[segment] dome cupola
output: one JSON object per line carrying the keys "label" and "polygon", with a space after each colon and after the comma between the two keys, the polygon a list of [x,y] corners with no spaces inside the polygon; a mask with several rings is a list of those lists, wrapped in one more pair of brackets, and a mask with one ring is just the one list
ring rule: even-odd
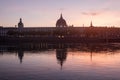
{"label": "dome cupola", "polygon": [[61,13],[60,19],[58,19],[56,23],[56,27],[67,27],[67,26],[66,22],[63,18]]}
{"label": "dome cupola", "polygon": [[20,22],[18,24],[18,28],[20,29],[24,27],[24,23],[23,25],[22,20],[20,17]]}

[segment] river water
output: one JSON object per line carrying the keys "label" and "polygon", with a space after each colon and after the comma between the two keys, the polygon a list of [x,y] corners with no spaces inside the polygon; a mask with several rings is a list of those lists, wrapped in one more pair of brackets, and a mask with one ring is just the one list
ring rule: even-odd
{"label": "river water", "polygon": [[30,44],[6,45],[1,45],[0,48],[0,80],[120,80],[120,45],[119,43],[103,44],[88,44],[70,43],[72,44],[64,43],[54,44],[42,43],[38,44],[30,43]]}

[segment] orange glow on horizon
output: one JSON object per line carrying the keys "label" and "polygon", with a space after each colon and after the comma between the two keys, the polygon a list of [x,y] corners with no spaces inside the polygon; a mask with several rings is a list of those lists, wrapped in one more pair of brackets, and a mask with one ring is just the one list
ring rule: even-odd
{"label": "orange glow on horizon", "polygon": [[118,64],[120,60],[119,58],[120,54],[120,53],[113,53],[107,52],[109,53],[105,52],[99,53],[92,52],[94,53],[86,52],[69,52],[68,58],[70,58],[67,60],[72,59],[76,61],[72,61],[75,62],[77,61],[78,64],[80,61],[84,62],[85,66],[87,64],[92,64],[94,66],[105,66],[106,64],[111,65]]}

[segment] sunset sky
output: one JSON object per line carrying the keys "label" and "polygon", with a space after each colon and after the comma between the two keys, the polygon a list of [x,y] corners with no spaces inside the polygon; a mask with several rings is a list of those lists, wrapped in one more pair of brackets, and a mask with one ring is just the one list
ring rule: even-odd
{"label": "sunset sky", "polygon": [[0,26],[5,26],[10,27],[8,26],[14,27],[19,22],[19,18],[22,18],[24,23],[25,27],[44,27],[49,26],[49,27],[53,26],[54,27],[58,18],[62,12],[64,18],[66,21],[68,25],[81,26],[89,26],[92,19],[94,27],[95,26],[114,26],[119,27],[120,25],[120,0],[0,0]]}

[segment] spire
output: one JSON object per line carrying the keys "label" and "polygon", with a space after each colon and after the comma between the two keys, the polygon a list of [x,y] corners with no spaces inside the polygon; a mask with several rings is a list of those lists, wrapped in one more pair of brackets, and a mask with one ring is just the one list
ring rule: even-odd
{"label": "spire", "polygon": [[91,20],[90,27],[93,27],[92,21]]}
{"label": "spire", "polygon": [[63,19],[62,13],[61,12],[60,18]]}
{"label": "spire", "polygon": [[20,23],[22,23],[22,18],[20,18]]}

